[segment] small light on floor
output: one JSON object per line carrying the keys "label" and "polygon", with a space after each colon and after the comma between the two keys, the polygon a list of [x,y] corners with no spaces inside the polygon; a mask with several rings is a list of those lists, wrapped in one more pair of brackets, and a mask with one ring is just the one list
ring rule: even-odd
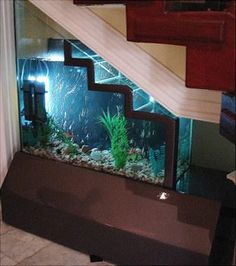
{"label": "small light on floor", "polygon": [[165,200],[169,198],[170,194],[165,192],[160,192],[157,196],[157,198],[161,200]]}

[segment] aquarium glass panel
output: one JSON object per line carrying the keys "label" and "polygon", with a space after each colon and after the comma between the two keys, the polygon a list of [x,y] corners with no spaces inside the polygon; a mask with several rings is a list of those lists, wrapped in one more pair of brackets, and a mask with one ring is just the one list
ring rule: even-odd
{"label": "aquarium glass panel", "polygon": [[192,133],[192,119],[180,118],[179,121],[179,133],[178,150],[177,169],[177,176],[178,178],[186,172],[189,168],[191,161],[191,153]]}
{"label": "aquarium glass panel", "polygon": [[[145,91],[84,44],[75,38],[27,1],[15,1],[17,49],[17,67],[20,121],[21,127],[22,150],[30,154],[67,163],[80,167],[84,167],[133,179],[161,185],[165,185],[166,179],[180,177],[187,169],[190,163],[191,143],[191,121],[183,118],[178,118],[158,103],[149,95]],[[64,59],[65,41],[71,46],[71,56],[79,64],[70,64]],[[171,136],[176,136],[179,147],[173,148],[170,144]],[[178,129],[179,122],[179,129],[174,134],[171,130]],[[131,101],[126,100],[131,94]],[[176,163],[177,169],[171,167]],[[173,162],[174,157],[177,161]]]}

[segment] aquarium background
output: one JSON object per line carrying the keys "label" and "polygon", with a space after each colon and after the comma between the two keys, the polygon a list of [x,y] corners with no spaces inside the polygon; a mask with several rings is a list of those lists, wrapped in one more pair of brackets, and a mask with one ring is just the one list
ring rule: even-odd
{"label": "aquarium background", "polygon": [[[21,30],[22,24],[18,23],[18,55],[17,59],[18,67],[18,80],[19,102],[22,142],[22,148],[25,152],[46,158],[58,160],[67,163],[123,176],[160,185],[164,183],[166,166],[166,127],[164,123],[137,119],[127,119],[123,117],[124,111],[124,96],[119,93],[89,91],[86,67],[64,66],[64,50],[63,45],[65,37],[56,35],[57,39],[50,37],[52,30],[48,25],[44,24],[45,31],[49,33],[46,39],[47,47],[38,52],[26,56],[21,50],[26,51],[25,46],[33,46],[35,39],[30,43],[25,41],[24,34],[27,34],[27,25],[24,25],[25,31]],[[73,58],[89,59],[93,61],[95,72],[95,82],[101,84],[108,84],[127,85],[132,92],[134,110],[166,116],[179,122],[179,129],[177,167],[176,176],[180,177],[188,168],[190,163],[192,124],[191,120],[176,117],[166,109],[159,104],[149,95],[93,51],[78,40],[70,40],[72,47],[72,54]],[[104,124],[104,119],[111,124],[113,130],[112,137],[109,132],[109,128]],[[43,23],[33,14],[38,23]]]}

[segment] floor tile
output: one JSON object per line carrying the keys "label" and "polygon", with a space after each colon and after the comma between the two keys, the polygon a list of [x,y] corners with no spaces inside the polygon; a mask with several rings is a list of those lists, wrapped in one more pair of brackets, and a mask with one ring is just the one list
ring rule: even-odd
{"label": "floor tile", "polygon": [[111,266],[115,265],[107,262],[92,262],[94,263],[90,263],[87,265],[85,266]]}
{"label": "floor tile", "polygon": [[[0,217],[0,266],[15,266],[13,265],[22,266],[60,266],[102,266],[111,266],[114,265],[106,262],[95,262],[91,263],[88,255],[79,252],[57,244],[47,240],[26,232],[18,229],[7,224],[2,222]],[[0,205],[0,213],[1,211],[1,203]]]}
{"label": "floor tile", "polygon": [[38,251],[48,245],[49,245],[50,242],[41,238],[40,238],[17,229],[10,231],[2,235],[1,236],[1,251],[4,255],[8,257],[14,261],[19,262],[26,258],[27,258],[33,255]]}
{"label": "floor tile", "polygon": [[25,242],[29,242],[37,238],[42,239],[32,234],[26,232],[22,230],[12,227],[13,230],[9,231],[8,232],[8,237],[10,238],[14,238],[15,240],[19,240]]}
{"label": "floor tile", "polygon": [[70,249],[60,245],[54,243],[42,249],[34,255],[22,261],[19,265],[25,266],[28,265],[32,266],[37,265],[37,266],[42,265],[49,265],[51,266],[56,265],[71,266],[71,265],[75,266],[84,265],[88,265],[90,261],[89,256],[88,256],[84,254]]}
{"label": "floor tile", "polygon": [[12,266],[17,264],[18,263],[14,261],[8,257],[6,256],[2,256],[4,257],[1,257],[0,265],[3,266]]}
{"label": "floor tile", "polygon": [[3,223],[1,220],[0,223],[0,235],[2,235],[10,231],[14,230],[14,227],[11,226],[6,224],[7,223]]}

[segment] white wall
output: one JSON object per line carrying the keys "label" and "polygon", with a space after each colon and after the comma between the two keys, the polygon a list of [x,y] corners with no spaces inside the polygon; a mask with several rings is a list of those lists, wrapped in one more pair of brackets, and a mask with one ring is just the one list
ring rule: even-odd
{"label": "white wall", "polygon": [[194,121],[193,126],[193,132],[192,155],[192,164],[198,166],[209,168],[216,169],[228,172],[235,170],[235,145],[219,134],[219,125],[217,124],[210,123],[199,121]]}
{"label": "white wall", "polygon": [[0,1],[0,187],[4,179],[11,161],[15,152],[19,150],[20,144],[19,137],[18,114],[17,89],[16,84],[16,71],[15,56],[14,33],[14,25],[13,4],[12,0],[6,1]]}

